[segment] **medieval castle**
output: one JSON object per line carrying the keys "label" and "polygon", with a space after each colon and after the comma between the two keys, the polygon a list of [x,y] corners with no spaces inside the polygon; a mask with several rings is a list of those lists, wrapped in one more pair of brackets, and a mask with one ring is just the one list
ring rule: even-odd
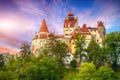
{"label": "medieval castle", "polygon": [[[86,46],[87,48],[87,46],[90,42],[92,38],[93,35],[97,43],[101,46],[102,46],[102,43],[105,36],[105,29],[104,25],[102,21],[98,21],[98,25],[95,27],[88,27],[86,26],[88,25],[84,24],[81,26],[78,25],[78,17],[73,14],[71,10],[68,15],[65,18],[63,28],[64,28],[63,35],[57,35],[55,36],[57,39],[62,41],[66,43],[66,45],[67,43],[70,49],[70,51],[73,55],[75,52],[75,46],[74,41],[76,37],[76,33],[79,32],[81,34],[85,36],[85,42],[87,43]],[[50,31],[48,29],[45,19],[43,19],[41,26],[38,33],[35,32],[34,35],[34,37],[32,41],[32,51],[35,56],[38,56],[38,54],[37,50],[44,47],[47,42],[48,38],[49,40]]]}

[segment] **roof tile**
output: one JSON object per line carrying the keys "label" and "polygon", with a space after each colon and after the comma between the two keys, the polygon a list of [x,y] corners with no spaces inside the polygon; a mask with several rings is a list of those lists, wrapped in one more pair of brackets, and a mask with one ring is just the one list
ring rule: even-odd
{"label": "roof tile", "polygon": [[49,31],[47,27],[45,19],[43,19],[39,32],[48,32],[49,34]]}

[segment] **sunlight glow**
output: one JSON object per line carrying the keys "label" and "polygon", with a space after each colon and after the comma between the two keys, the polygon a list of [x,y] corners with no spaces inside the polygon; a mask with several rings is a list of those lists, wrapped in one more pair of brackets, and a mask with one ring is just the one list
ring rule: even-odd
{"label": "sunlight glow", "polygon": [[0,28],[3,29],[9,29],[13,27],[14,25],[12,21],[8,20],[2,20],[4,21],[0,21]]}

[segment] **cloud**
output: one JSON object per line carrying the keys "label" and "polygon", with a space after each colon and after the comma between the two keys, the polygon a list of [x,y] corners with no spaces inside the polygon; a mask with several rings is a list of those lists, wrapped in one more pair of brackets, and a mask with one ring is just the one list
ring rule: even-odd
{"label": "cloud", "polygon": [[39,16],[45,16],[45,12],[41,9],[39,9],[39,7],[35,4],[34,3],[32,0],[26,0],[22,1],[24,0],[21,0],[17,1],[19,0],[14,0],[14,2],[17,6],[19,9],[20,10],[23,12],[25,12],[25,13],[34,15]]}
{"label": "cloud", "polygon": [[96,27],[97,25],[97,21],[101,20],[102,21],[104,22],[106,29],[109,29],[113,27],[112,23],[113,24],[119,17],[120,19],[120,14],[119,16],[120,12],[120,7],[119,9],[116,5],[115,7],[115,4],[108,1],[107,3],[104,1],[95,0],[95,1],[92,6],[92,7],[85,9],[81,12],[78,14],[79,22],[80,25],[84,24],[82,23],[86,23],[89,25],[87,26]]}
{"label": "cloud", "polygon": [[[15,23],[11,25],[13,26],[7,27],[5,28],[4,26],[0,26],[0,42],[5,44],[3,45],[9,47],[11,46],[13,48],[19,48],[22,42],[26,40],[27,41],[31,42],[32,39],[31,39],[33,36],[33,32],[35,29],[34,30],[35,23],[29,18],[22,13],[16,13],[12,14],[14,13],[10,13],[2,12],[4,13],[0,14],[0,17],[2,17],[0,20],[0,22],[4,20],[5,21],[7,20],[9,22],[13,22]],[[2,45],[0,45],[0,46],[4,46]],[[8,14],[10,15],[7,15]]]}

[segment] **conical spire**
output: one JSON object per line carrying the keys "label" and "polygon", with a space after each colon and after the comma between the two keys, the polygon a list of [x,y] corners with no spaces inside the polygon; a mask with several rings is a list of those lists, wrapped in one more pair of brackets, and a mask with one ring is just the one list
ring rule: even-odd
{"label": "conical spire", "polygon": [[70,16],[73,16],[73,13],[71,9],[68,15]]}
{"label": "conical spire", "polygon": [[45,19],[43,19],[39,32],[48,32],[49,34],[49,31],[47,27]]}

